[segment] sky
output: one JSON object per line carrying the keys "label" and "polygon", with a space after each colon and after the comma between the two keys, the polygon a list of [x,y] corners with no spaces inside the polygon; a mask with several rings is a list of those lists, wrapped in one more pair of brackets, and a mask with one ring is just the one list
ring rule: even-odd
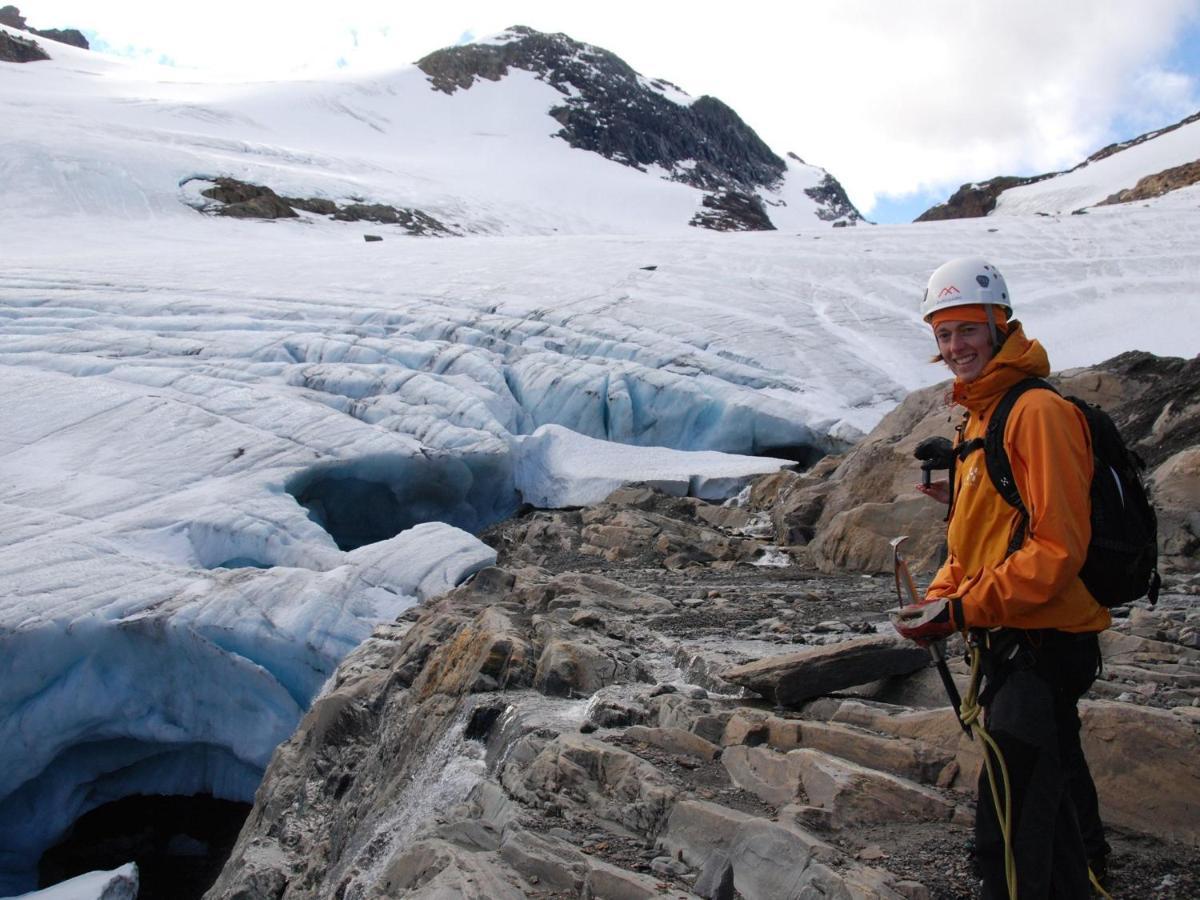
{"label": "sky", "polygon": [[336,69],[367,72],[408,64],[436,49],[496,33],[515,23],[559,33],[612,50],[645,76],[667,78],[694,96],[710,93],[733,107],[778,153],[792,152],[838,177],[861,212],[877,222],[908,221],[965,183],[1002,175],[1038,174],[1072,167],[1099,148],[1172,123],[1200,110],[1200,0],[806,0],[732,3],[527,0],[444,0],[435,4],[388,0],[341,0],[336,4],[306,0],[174,0],[29,0],[17,4],[33,28],[76,27],[86,33],[96,49],[179,66],[239,71],[249,78],[317,77]]}

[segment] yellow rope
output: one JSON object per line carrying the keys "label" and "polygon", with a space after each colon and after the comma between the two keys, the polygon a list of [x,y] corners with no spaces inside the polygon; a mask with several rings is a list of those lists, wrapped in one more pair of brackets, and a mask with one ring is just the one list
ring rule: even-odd
{"label": "yellow rope", "polygon": [[[1010,780],[1006,765],[999,747],[982,724],[982,708],[977,700],[981,673],[981,654],[979,646],[972,646],[970,682],[959,711],[961,721],[972,729],[974,734],[978,735],[984,748],[984,758],[993,804],[1003,834],[1005,851],[1005,874],[1009,900],[1017,900],[1017,878],[1011,831],[1012,819]],[[1089,867],[1088,874],[1092,887],[1104,900],[1112,900]],[[992,760],[993,755],[999,765],[1003,790],[1002,803]]]}
{"label": "yellow rope", "polygon": [[[1011,828],[1012,819],[1010,783],[1006,765],[999,747],[982,725],[982,708],[977,701],[981,670],[981,651],[976,645],[971,650],[971,671],[970,682],[959,711],[962,722],[970,727],[979,738],[984,748],[984,760],[991,792],[993,805],[1003,835],[1005,852],[1005,874],[1009,900],[1017,900],[1017,884],[1015,858],[1013,854]],[[999,765],[1003,789],[1002,802],[992,760],[993,755]]]}
{"label": "yellow rope", "polygon": [[1111,896],[1102,886],[1090,867],[1089,868],[1088,873],[1091,884],[1096,893],[1106,900],[1114,900]]}

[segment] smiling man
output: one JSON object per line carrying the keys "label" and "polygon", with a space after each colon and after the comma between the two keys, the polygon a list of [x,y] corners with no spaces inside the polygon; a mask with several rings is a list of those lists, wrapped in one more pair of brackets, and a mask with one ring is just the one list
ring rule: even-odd
{"label": "smiling man", "polygon": [[1090,541],[1090,490],[1093,462],[1090,432],[1082,411],[1052,390],[1023,390],[1013,402],[1001,437],[1017,489],[1028,512],[1027,519],[997,490],[984,460],[987,425],[1010,390],[1030,378],[1044,378],[1051,371],[1046,351],[1010,318],[1013,306],[1004,277],[983,259],[950,260],[932,274],[920,309],[933,328],[940,359],[954,372],[953,400],[966,409],[959,430],[953,481],[923,490],[951,506],[947,533],[948,555],[921,604],[900,611],[897,627],[903,636],[925,643],[961,630],[980,650],[985,683],[979,699],[986,712],[986,726],[1002,752],[1009,774],[1016,885],[1007,884],[1004,836],[984,774],[980,780],[976,819],[976,853],[986,897],[1075,898],[1090,897],[1088,867],[1102,878],[1107,852],[1094,787],[1080,744],[1077,701],[1093,682],[1101,663],[1097,636],[1112,620],[1079,579]]}

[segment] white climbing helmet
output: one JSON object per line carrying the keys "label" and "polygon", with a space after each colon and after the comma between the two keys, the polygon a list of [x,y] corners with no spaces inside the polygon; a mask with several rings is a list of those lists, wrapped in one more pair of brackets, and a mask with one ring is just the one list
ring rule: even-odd
{"label": "white climbing helmet", "polygon": [[1004,278],[998,270],[982,258],[969,257],[950,260],[935,270],[930,278],[921,305],[921,313],[925,321],[929,322],[934,313],[944,309],[967,305],[997,305],[1005,308],[1007,318],[1012,316],[1011,300]]}

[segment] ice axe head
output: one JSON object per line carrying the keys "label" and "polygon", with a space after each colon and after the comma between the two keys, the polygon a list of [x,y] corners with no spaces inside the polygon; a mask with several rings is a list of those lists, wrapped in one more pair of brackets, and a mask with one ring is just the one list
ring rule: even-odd
{"label": "ice axe head", "polygon": [[913,581],[906,562],[900,551],[900,547],[908,538],[907,534],[896,538],[890,542],[894,555],[894,570],[896,591],[901,606],[918,603],[918,599]]}

